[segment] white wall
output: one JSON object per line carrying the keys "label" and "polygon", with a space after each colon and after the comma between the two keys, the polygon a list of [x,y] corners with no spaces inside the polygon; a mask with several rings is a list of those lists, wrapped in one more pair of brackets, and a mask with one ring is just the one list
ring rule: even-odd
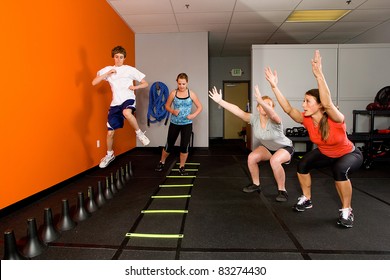
{"label": "white wall", "polygon": [[[338,87],[339,97],[338,104],[346,119],[348,132],[352,132],[353,115],[352,110],[365,110],[367,104],[374,102],[375,97],[378,91],[385,86],[390,86],[390,80],[389,68],[390,62],[390,44],[349,44],[345,45],[339,45],[338,74]],[[375,128],[387,129],[390,125],[390,118],[376,118],[375,124]],[[358,122],[358,131],[364,132],[369,130],[369,123],[368,118],[361,118]]]}
{"label": "white wall", "polygon": [[[340,51],[343,55],[341,65],[350,63],[355,66],[355,71],[351,72],[346,71],[339,79],[343,82],[339,87],[340,92],[351,91],[352,99],[340,98],[340,106],[346,113],[346,118],[352,120],[352,116],[351,107],[364,110],[367,104],[372,102],[377,91],[381,90],[381,85],[390,85],[389,64],[389,57],[388,50],[381,49],[384,47],[386,48],[390,45],[380,45],[390,43],[390,20],[360,35],[349,41],[347,45],[340,45]],[[367,131],[369,124],[369,118],[361,116],[358,119],[358,131],[362,132]],[[385,128],[390,126],[389,118],[376,118],[375,123],[375,128]],[[360,72],[358,76],[367,77],[363,79],[357,79],[352,75],[356,71]],[[366,83],[368,76],[371,83]],[[344,83],[349,78],[351,82]],[[364,54],[362,57],[360,54],[361,50]],[[380,76],[376,75],[380,70]],[[369,49],[365,44],[369,44]],[[347,87],[349,83],[352,87]],[[377,55],[378,51],[381,55]],[[370,58],[373,54],[373,59]],[[364,66],[369,64],[369,67]],[[374,86],[373,81],[376,83]],[[352,127],[350,126],[350,132]]]}
{"label": "white wall", "polygon": [[[208,32],[197,32],[195,33],[175,33],[153,34],[136,34],[135,46],[136,62],[136,67],[141,71],[146,74],[146,79],[150,85],[156,81],[160,81],[166,84],[171,91],[177,88],[176,78],[179,73],[184,72],[189,76],[189,88],[195,92],[203,106],[203,110],[193,122],[194,142],[194,147],[208,147],[209,135],[208,122]],[[165,146],[169,123],[165,127],[163,122],[151,124],[149,128],[147,125],[147,116],[149,101],[149,87],[144,91],[137,95],[137,119],[141,129],[146,130],[146,134],[151,141],[150,147]],[[136,146],[143,146],[138,141]]]}

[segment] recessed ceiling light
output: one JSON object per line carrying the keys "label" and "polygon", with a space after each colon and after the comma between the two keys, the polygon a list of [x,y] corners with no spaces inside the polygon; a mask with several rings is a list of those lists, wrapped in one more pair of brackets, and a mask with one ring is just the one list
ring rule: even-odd
{"label": "recessed ceiling light", "polygon": [[316,22],[333,21],[337,21],[350,12],[352,10],[296,10],[298,11],[293,11],[287,19],[286,21],[289,22]]}

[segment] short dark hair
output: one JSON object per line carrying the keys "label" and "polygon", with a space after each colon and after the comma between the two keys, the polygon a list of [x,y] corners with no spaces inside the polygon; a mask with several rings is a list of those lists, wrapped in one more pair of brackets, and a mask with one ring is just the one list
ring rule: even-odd
{"label": "short dark hair", "polygon": [[125,59],[126,57],[126,50],[121,46],[117,46],[113,48],[111,52],[112,57],[114,57],[114,55],[120,53],[118,54],[123,54]]}

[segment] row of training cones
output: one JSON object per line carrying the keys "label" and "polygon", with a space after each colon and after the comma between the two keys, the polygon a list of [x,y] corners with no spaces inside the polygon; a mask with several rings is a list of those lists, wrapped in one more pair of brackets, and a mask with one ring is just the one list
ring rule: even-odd
{"label": "row of training cones", "polygon": [[30,259],[39,255],[45,251],[48,247],[48,243],[55,241],[61,236],[61,232],[67,231],[76,227],[77,223],[86,220],[109,200],[113,198],[118,191],[123,188],[133,175],[131,161],[125,166],[124,170],[122,166],[116,173],[115,180],[112,172],[110,177],[106,177],[106,184],[105,188],[100,180],[97,185],[98,191],[95,197],[93,186],[88,186],[88,198],[85,202],[83,192],[78,192],[77,201],[77,207],[72,218],[70,212],[69,203],[67,199],[62,199],[62,214],[56,226],[54,226],[53,217],[51,208],[44,208],[44,224],[39,235],[35,218],[29,218],[27,221],[28,226],[27,233],[27,241],[21,251],[19,251],[13,229],[7,229],[4,233],[4,253],[3,260],[21,260]]}

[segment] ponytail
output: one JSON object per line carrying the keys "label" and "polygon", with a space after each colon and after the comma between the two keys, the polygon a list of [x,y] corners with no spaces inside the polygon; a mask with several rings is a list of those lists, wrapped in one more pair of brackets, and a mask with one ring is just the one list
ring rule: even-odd
{"label": "ponytail", "polygon": [[328,139],[329,135],[329,131],[328,116],[326,112],[324,112],[323,116],[320,121],[319,125],[320,133],[321,131],[321,136],[322,140],[326,141]]}

